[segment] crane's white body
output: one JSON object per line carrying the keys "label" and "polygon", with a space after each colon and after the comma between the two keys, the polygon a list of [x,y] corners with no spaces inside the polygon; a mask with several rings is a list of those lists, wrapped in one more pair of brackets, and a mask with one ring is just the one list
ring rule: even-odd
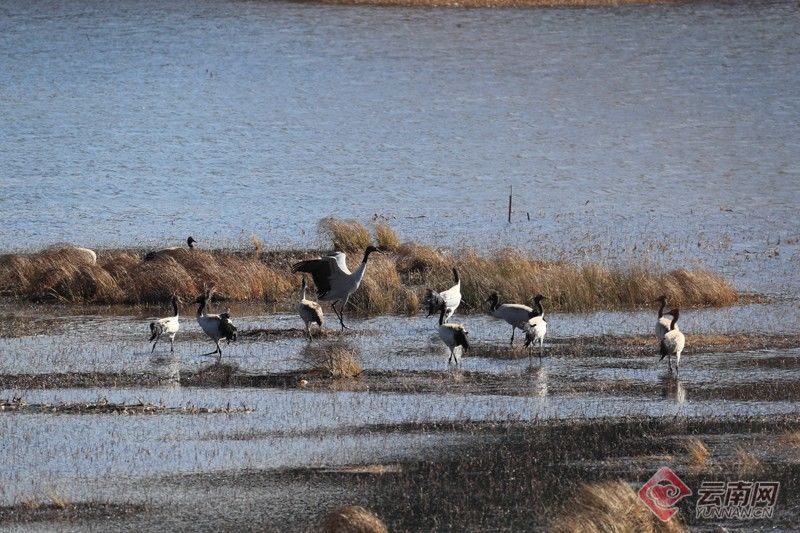
{"label": "crane's white body", "polygon": [[542,315],[531,318],[527,321],[523,329],[524,329],[526,336],[525,346],[531,347],[538,342],[540,349],[539,359],[541,360],[543,353],[543,342],[547,329],[547,323]]}
{"label": "crane's white body", "polygon": [[307,336],[310,341],[311,339],[310,324],[316,322],[321,329],[323,325],[324,317],[322,307],[316,302],[306,299],[306,281],[304,277],[302,284],[301,299],[297,308],[299,315],[304,322]]}
{"label": "crane's white body", "polygon": [[534,299],[538,309],[536,310],[523,304],[499,304],[499,296],[495,291],[487,301],[492,304],[488,313],[494,317],[505,321],[512,326],[512,334],[510,343],[513,347],[513,343],[516,329],[525,330],[529,320],[537,316],[543,316],[543,309],[541,305],[541,300],[545,298],[541,295],[537,295]]}
{"label": "crane's white body", "polygon": [[660,348],[661,358],[668,357],[668,366],[671,372],[671,357],[676,355],[676,374],[679,370],[679,365],[682,352],[685,347],[685,336],[677,327],[677,321],[679,317],[679,310],[675,309],[670,313],[673,317],[670,323],[670,328],[661,340]]}
{"label": "crane's white body", "polygon": [[491,310],[491,315],[496,318],[504,320],[515,329],[518,328],[523,330],[533,311],[533,308],[520,304],[502,304],[492,311]]}
{"label": "crane's white body", "polygon": [[219,343],[220,339],[225,338],[229,340],[236,340],[236,329],[227,312],[222,314],[207,314],[205,311],[207,301],[211,299],[211,291],[206,291],[204,295],[198,298],[199,307],[197,311],[196,319],[198,324],[206,335],[214,341],[216,346],[216,350],[204,355],[218,354],[217,362],[221,362],[222,352]]}
{"label": "crane's white body", "polygon": [[459,365],[461,356],[464,350],[469,350],[468,332],[463,324],[449,323],[445,323],[444,319],[446,312],[445,308],[441,308],[440,315],[438,333],[439,337],[448,347],[450,351],[450,357],[448,360],[448,365],[454,361],[457,367]]}
{"label": "crane's white body", "polygon": [[169,337],[170,343],[170,351],[174,353],[174,340],[176,335],[180,328],[178,302],[176,297],[173,297],[172,301],[174,316],[162,318],[155,321],[150,324],[151,336],[150,340],[155,341],[151,350],[153,352],[159,340],[165,335]]}
{"label": "crane's white body", "polygon": [[[671,317],[665,316],[664,311],[667,304],[667,300],[666,296],[662,296],[656,301],[661,303],[658,313],[658,317],[655,326],[655,334],[659,340],[663,339],[666,333],[670,330],[672,321]],[[675,328],[679,329],[676,324]]]}
{"label": "crane's white body", "polygon": [[655,331],[656,335],[659,340],[663,339],[666,334],[669,330],[671,321],[671,319],[666,317],[661,317],[657,319],[655,327]]}
{"label": "crane's white body", "polygon": [[445,315],[444,322],[447,322],[452,316],[460,305],[462,299],[461,290],[461,281],[456,268],[453,269],[454,280],[455,284],[445,291],[438,293],[432,289],[428,289],[425,298],[425,302],[428,307],[428,316],[430,316],[443,307],[445,310]]}

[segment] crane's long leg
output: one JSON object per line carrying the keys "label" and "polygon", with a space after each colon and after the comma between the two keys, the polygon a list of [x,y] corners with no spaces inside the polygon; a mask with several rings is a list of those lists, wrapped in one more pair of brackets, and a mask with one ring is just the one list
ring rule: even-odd
{"label": "crane's long leg", "polygon": [[345,309],[349,299],[349,296],[347,296],[342,304],[340,310],[340,317],[339,315],[342,331],[345,329],[350,329],[349,327],[345,325],[343,319],[344,309]]}
{"label": "crane's long leg", "polygon": [[513,346],[514,339],[515,335],[515,331],[516,327],[514,326],[512,326],[512,335],[510,343],[511,346]]}
{"label": "crane's long leg", "polygon": [[156,338],[156,340],[153,345],[151,350],[151,354],[153,353],[158,342],[159,338]]}
{"label": "crane's long leg", "polygon": [[539,356],[540,362],[540,364],[542,359],[543,353],[543,338],[544,337],[540,338],[540,352]]}
{"label": "crane's long leg", "polygon": [[221,358],[221,349],[218,341],[215,341],[216,345],[216,349],[213,351],[206,353],[200,355],[202,356],[208,356],[219,353],[219,357]]}
{"label": "crane's long leg", "polygon": [[173,353],[174,353],[174,336],[170,337],[170,352]]}
{"label": "crane's long leg", "polygon": [[337,310],[335,306],[339,301],[337,300],[331,304],[331,306],[333,310],[340,322],[342,332],[346,327],[343,322],[343,313],[344,305],[341,306],[341,312]]}

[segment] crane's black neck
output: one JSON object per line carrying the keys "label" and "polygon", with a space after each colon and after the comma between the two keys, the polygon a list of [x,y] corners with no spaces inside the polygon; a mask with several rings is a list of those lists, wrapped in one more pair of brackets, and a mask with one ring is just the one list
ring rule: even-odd
{"label": "crane's black neck", "polygon": [[173,316],[178,316],[179,314],[177,297],[175,296],[173,296],[172,301],[172,303],[174,314]]}
{"label": "crane's black neck", "polygon": [[674,330],[675,327],[679,317],[679,312],[677,309],[672,312],[673,317],[670,324],[670,331]]}
{"label": "crane's black neck", "polygon": [[662,299],[661,302],[661,304],[658,313],[658,318],[662,318],[664,313],[663,312],[666,306],[666,300]]}
{"label": "crane's black neck", "polygon": [[199,300],[199,306],[197,311],[197,315],[202,315],[205,307],[206,305],[206,299],[207,298],[203,297]]}
{"label": "crane's black neck", "polygon": [[490,304],[490,312],[492,312],[496,310],[499,306],[499,297],[497,293],[493,293],[489,298],[488,300]]}
{"label": "crane's black neck", "polygon": [[537,296],[534,300],[536,306],[538,310],[538,314],[543,317],[543,307],[541,302],[543,298],[541,296]]}
{"label": "crane's black neck", "polygon": [[368,263],[369,255],[373,252],[377,250],[375,248],[370,246],[371,247],[366,248],[363,258],[362,263],[366,265],[367,261]]}
{"label": "crane's black neck", "polygon": [[456,268],[453,268],[452,270],[455,284],[459,284],[460,283],[460,279],[458,271]]}
{"label": "crane's black neck", "polygon": [[443,305],[440,312],[439,323],[440,326],[444,324],[445,308]]}

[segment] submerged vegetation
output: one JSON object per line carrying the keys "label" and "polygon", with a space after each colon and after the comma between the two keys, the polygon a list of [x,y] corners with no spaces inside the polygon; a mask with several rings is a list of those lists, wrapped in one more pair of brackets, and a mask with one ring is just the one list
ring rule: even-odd
{"label": "submerged vegetation", "polygon": [[[520,250],[505,249],[484,253],[469,249],[451,251],[411,242],[402,243],[396,233],[387,224],[377,223],[374,236],[385,252],[374,256],[361,287],[350,300],[351,309],[361,316],[396,313],[417,314],[426,287],[447,287],[451,282],[451,268],[456,265],[462,273],[462,312],[480,312],[491,291],[497,290],[505,302],[527,303],[534,294],[541,293],[549,298],[550,310],[576,312],[603,309],[630,309],[650,305],[656,297],[664,293],[671,302],[682,307],[731,305],[740,297],[727,280],[715,273],[700,269],[665,270],[636,263],[622,266],[537,259]],[[206,284],[215,287],[219,299],[231,301],[264,301],[281,309],[293,309],[300,278],[288,268],[294,261],[319,255],[321,251],[264,251],[260,241],[254,241],[253,249],[227,250],[169,249],[148,260],[144,250],[100,250],[96,263],[75,247],[54,248],[26,254],[7,254],[0,257],[0,295],[40,302],[116,304],[147,304],[167,302],[174,293],[191,302]],[[361,260],[360,253],[371,241],[369,229],[357,221],[328,218],[320,221],[320,233],[328,237],[334,248],[350,252],[350,266]]]}

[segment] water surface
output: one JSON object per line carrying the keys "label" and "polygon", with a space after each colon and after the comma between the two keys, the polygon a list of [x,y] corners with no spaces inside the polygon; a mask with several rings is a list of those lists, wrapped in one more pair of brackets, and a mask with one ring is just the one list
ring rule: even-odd
{"label": "water surface", "polygon": [[[0,2],[0,100],[5,123],[0,141],[0,249],[27,249],[63,240],[93,246],[180,243],[189,233],[211,248],[256,236],[281,246],[313,242],[318,218],[330,214],[367,220],[375,214],[388,217],[404,237],[451,246],[519,246],[546,255],[592,256],[610,260],[651,259],[670,266],[701,263],[729,273],[742,288],[797,295],[800,183],[800,19],[796,2],[745,2],[587,9],[381,9],[272,2],[123,2]],[[516,224],[505,224],[506,197],[514,185]]]}

